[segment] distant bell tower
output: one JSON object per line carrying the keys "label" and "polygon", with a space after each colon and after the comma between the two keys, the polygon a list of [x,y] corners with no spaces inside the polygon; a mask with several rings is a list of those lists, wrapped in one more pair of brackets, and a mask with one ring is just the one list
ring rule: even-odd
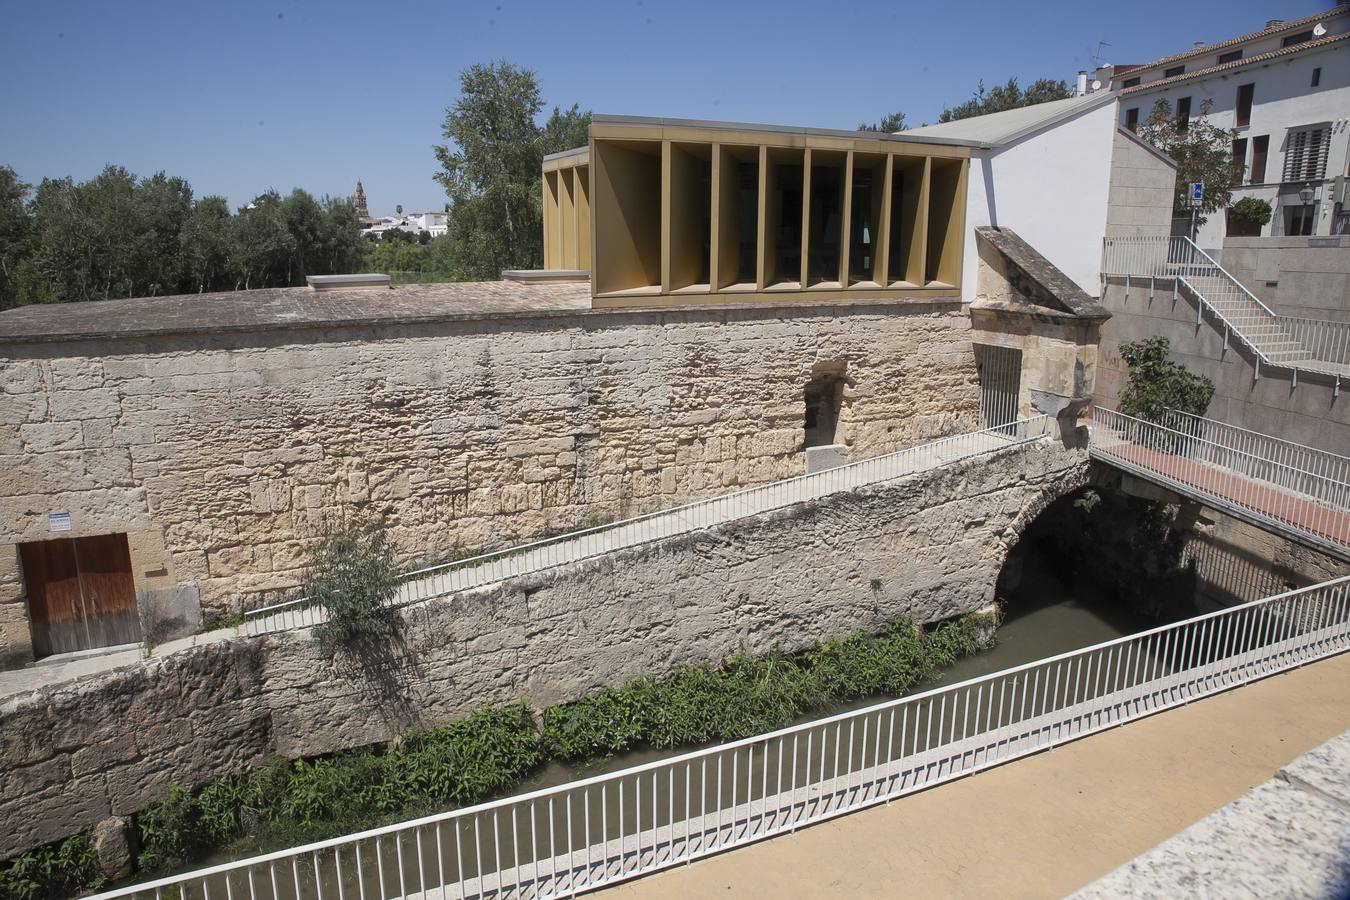
{"label": "distant bell tower", "polygon": [[365,218],[369,217],[367,201],[362,183],[358,179],[355,195],[355,210],[358,217]]}

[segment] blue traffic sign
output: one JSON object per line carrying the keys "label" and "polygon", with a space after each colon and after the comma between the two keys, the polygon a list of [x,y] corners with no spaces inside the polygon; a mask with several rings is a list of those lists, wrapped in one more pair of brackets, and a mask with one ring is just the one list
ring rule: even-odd
{"label": "blue traffic sign", "polygon": [[1204,197],[1204,182],[1195,182],[1189,184],[1190,190],[1190,198],[1192,202],[1199,203],[1203,201]]}

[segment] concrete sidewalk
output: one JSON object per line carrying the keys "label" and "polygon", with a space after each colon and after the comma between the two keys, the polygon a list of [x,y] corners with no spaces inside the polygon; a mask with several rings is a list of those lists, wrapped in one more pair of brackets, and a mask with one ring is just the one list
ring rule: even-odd
{"label": "concrete sidewalk", "polygon": [[1350,653],[1319,662],[878,807],[619,886],[601,894],[615,898],[770,897],[1062,897],[1094,881],[1270,779],[1295,758],[1350,728]]}

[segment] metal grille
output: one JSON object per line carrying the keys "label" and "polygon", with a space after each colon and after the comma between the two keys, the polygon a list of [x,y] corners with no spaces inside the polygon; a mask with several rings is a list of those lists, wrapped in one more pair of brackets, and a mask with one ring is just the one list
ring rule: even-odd
{"label": "metal grille", "polygon": [[998,428],[1010,425],[1018,419],[1022,351],[1018,349],[976,344],[975,349],[977,369],[981,387],[980,429]]}
{"label": "metal grille", "polygon": [[1331,127],[1323,125],[1289,132],[1284,160],[1283,182],[1318,181],[1324,177],[1330,147]]}

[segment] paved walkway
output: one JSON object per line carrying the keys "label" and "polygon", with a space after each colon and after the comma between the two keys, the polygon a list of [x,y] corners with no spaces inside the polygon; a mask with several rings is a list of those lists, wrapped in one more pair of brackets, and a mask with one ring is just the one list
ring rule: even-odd
{"label": "paved walkway", "polygon": [[1344,654],[878,807],[600,892],[613,898],[772,897],[1062,897],[1103,876],[1271,778],[1281,767],[1350,727],[1350,654]]}

